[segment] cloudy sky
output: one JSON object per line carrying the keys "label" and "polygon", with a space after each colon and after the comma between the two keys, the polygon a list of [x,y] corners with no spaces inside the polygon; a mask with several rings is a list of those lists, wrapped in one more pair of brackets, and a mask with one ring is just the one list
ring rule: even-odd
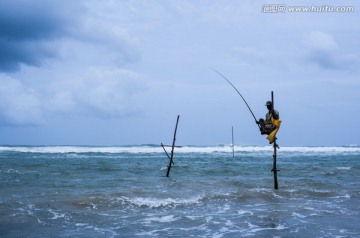
{"label": "cloudy sky", "polygon": [[[84,1],[14,0],[10,1],[0,0],[0,144],[21,145],[119,145],[171,143],[177,115],[180,115],[177,143],[184,145],[210,145],[231,143],[231,129],[233,125],[236,144],[255,145],[266,145],[267,141],[259,132],[250,113],[237,93],[220,76],[210,69],[215,68],[227,77],[238,89],[246,99],[258,119],[266,114],[265,101],[270,100],[271,90],[275,95],[275,104],[283,123],[278,135],[280,145],[294,146],[349,145],[360,145],[360,24],[360,3],[356,1],[324,1],[198,0],[94,0]],[[290,6],[353,6],[354,12],[290,12]],[[270,13],[268,4],[286,4],[284,12]]]}

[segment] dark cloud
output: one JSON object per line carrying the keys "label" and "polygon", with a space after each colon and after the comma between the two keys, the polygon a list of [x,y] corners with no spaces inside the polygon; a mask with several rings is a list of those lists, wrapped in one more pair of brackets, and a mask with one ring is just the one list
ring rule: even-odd
{"label": "dark cloud", "polygon": [[360,64],[360,57],[355,54],[344,54],[341,52],[333,52],[315,51],[311,51],[308,56],[308,60],[312,63],[313,63],[324,69],[343,70],[352,70],[357,69]]}
{"label": "dark cloud", "polygon": [[60,6],[53,1],[41,1],[16,0],[12,1],[0,1],[0,71],[6,72],[17,71],[22,64],[34,66],[40,66],[47,58],[56,56],[56,50],[48,44],[50,42],[69,34],[69,26],[76,20],[76,16],[75,12],[79,12],[81,9],[80,5],[70,2],[66,2],[67,6]]}
{"label": "dark cloud", "polygon": [[340,60],[337,60],[335,55],[328,53],[330,52],[318,51],[313,51],[311,52],[310,52],[308,57],[309,61],[316,64],[322,68],[327,69],[339,69],[342,67],[341,62],[338,61]]}

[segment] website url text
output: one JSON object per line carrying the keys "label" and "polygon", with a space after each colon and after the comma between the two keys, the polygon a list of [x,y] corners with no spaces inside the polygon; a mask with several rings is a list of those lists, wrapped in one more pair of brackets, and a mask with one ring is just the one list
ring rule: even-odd
{"label": "website url text", "polygon": [[322,5],[300,6],[289,6],[285,4],[264,4],[261,9],[262,13],[287,13],[285,12],[294,13],[351,13],[355,11],[355,7],[353,6],[340,6]]}

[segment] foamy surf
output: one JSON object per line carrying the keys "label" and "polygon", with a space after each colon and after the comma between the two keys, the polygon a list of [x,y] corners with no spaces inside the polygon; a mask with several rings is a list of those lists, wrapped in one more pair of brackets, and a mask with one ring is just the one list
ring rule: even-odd
{"label": "foamy surf", "polygon": [[[163,148],[159,145],[143,145],[139,146],[106,146],[102,147],[100,146],[96,147],[92,146],[0,146],[0,152],[11,152],[34,153],[107,153],[112,154],[131,153],[135,154],[142,153],[163,153]],[[297,153],[308,155],[317,154],[334,155],[338,154],[351,153],[355,154],[360,153],[360,147],[349,146],[339,147],[288,147],[284,146],[278,151],[286,154]],[[193,153],[233,153],[229,145],[217,145],[215,146],[184,146],[180,148],[175,148],[175,152],[180,154]],[[245,146],[235,145],[234,149],[236,153],[257,153],[262,154],[271,152],[273,150],[271,146]]]}

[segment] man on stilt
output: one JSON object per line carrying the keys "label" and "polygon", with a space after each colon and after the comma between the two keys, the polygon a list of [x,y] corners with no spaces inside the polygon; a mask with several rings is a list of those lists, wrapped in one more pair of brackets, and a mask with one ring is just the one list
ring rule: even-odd
{"label": "man on stilt", "polygon": [[270,144],[272,144],[276,138],[275,136],[280,127],[281,121],[279,118],[279,112],[275,110],[274,111],[273,104],[271,101],[267,101],[266,104],[268,111],[265,117],[265,121],[262,117],[257,121],[256,122],[259,126],[260,131],[262,135],[264,134],[268,135],[267,139],[268,139]]}
{"label": "man on stilt", "polygon": [[265,116],[265,120],[262,118],[260,118],[258,122],[256,123],[260,125],[260,130],[262,135],[265,134],[269,135],[276,127],[272,122],[272,118],[276,120],[279,119],[279,115],[278,111],[274,110],[272,106],[272,102],[271,101],[267,101],[266,104],[268,111]]}
{"label": "man on stilt", "polygon": [[279,147],[276,141],[277,140],[276,135],[280,127],[281,122],[282,122],[279,118],[279,112],[275,110],[274,109],[274,95],[272,91],[271,94],[271,101],[268,101],[266,104],[268,111],[268,112],[265,117],[265,120],[261,118],[257,121],[256,122],[258,125],[261,132],[261,134],[265,134],[268,135],[267,138],[270,144],[273,144],[274,153],[273,156],[273,167],[271,171],[274,173],[274,189],[278,189],[277,171],[278,172],[279,171],[277,168],[277,149],[279,149]]}

